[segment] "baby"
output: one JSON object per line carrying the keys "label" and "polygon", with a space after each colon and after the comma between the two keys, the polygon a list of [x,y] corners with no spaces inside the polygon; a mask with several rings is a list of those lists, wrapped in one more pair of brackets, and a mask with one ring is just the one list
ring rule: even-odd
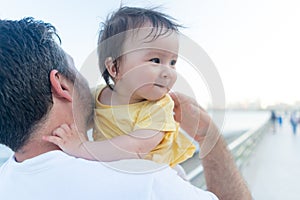
{"label": "baby", "polygon": [[173,115],[174,102],[168,93],[173,86],[177,77],[175,65],[178,57],[179,43],[179,36],[178,25],[169,16],[151,9],[123,7],[108,17],[102,28],[99,36],[98,45],[99,66],[106,84],[98,87],[95,92],[95,110],[93,136],[95,142],[91,142],[77,133],[74,125],[63,125],[53,132],[53,136],[49,136],[45,139],[58,145],[63,150],[72,155],[89,159],[105,161],[110,161],[128,158],[140,158],[149,159],[159,163],[165,163],[173,167],[191,157],[195,151],[195,147],[189,139],[179,131],[179,124],[174,120]]}

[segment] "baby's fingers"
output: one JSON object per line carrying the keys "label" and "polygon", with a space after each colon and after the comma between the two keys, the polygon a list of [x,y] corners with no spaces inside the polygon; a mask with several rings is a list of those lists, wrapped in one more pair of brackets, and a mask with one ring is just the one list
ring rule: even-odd
{"label": "baby's fingers", "polygon": [[69,128],[74,132],[77,132],[77,128],[75,124],[76,123],[72,123]]}
{"label": "baby's fingers", "polygon": [[43,140],[50,142],[60,147],[62,147],[64,143],[64,142],[60,137],[54,136],[43,136]]}
{"label": "baby's fingers", "polygon": [[56,136],[62,138],[62,139],[69,136],[70,134],[70,132],[64,131],[66,130],[60,127],[56,129],[52,132],[53,137],[54,136]]}
{"label": "baby's fingers", "polygon": [[69,133],[71,132],[71,127],[70,126],[66,124],[62,124],[58,129],[61,129],[66,132]]}

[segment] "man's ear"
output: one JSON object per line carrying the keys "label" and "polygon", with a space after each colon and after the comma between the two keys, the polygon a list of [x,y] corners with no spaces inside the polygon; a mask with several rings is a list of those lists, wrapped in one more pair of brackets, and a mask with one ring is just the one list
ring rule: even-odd
{"label": "man's ear", "polygon": [[50,81],[51,85],[52,93],[60,98],[63,98],[71,102],[72,102],[72,97],[70,85],[67,84],[67,79],[63,76],[56,70],[51,70],[50,75]]}

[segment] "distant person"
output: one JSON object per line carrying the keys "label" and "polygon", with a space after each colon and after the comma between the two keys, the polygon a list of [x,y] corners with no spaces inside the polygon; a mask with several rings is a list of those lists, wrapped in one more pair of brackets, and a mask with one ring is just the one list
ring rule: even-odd
{"label": "distant person", "polygon": [[291,116],[290,117],[290,123],[292,127],[293,134],[295,135],[297,133],[297,129],[298,123],[299,122],[298,118],[296,114],[296,112],[292,112]]}
{"label": "distant person", "polygon": [[283,120],[282,115],[279,114],[277,117],[279,126],[282,127]]}
{"label": "distant person", "polygon": [[[41,138],[49,136],[62,124],[76,124],[78,132],[85,133],[92,118],[93,108],[93,101],[86,80],[76,69],[72,60],[57,43],[55,28],[50,24],[28,18],[20,20],[0,20],[0,142],[13,150],[15,154],[0,167],[0,191],[1,199],[44,200],[86,199],[90,200],[107,199],[129,199],[133,200],[150,199],[190,199],[213,200],[218,199],[213,193],[223,200],[248,200],[252,199],[249,191],[235,164],[232,156],[227,148],[226,143],[220,134],[217,127],[206,112],[191,98],[178,93],[173,94],[175,118],[186,132],[196,140],[203,149],[211,142],[217,142],[202,160],[208,191],[204,191],[183,180],[167,165],[159,170],[143,171],[143,173],[130,173],[108,167],[110,163],[91,161],[73,157],[65,153],[56,145]],[[114,162],[114,164],[138,167],[161,166],[153,161],[139,159],[132,159]],[[82,133],[82,138],[87,136]]]}
{"label": "distant person", "polygon": [[272,110],[271,113],[271,119],[270,117],[272,125],[272,130],[274,134],[276,131],[276,123],[277,119],[276,114],[274,110]]}

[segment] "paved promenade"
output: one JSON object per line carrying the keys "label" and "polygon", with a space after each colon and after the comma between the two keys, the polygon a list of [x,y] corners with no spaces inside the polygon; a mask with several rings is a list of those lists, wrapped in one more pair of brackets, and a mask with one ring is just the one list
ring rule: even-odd
{"label": "paved promenade", "polygon": [[255,200],[300,200],[300,129],[296,135],[293,135],[291,127],[288,121],[285,120],[282,127],[278,127],[276,133],[269,131],[263,138],[254,151],[251,157],[242,171],[244,176],[247,181]]}

